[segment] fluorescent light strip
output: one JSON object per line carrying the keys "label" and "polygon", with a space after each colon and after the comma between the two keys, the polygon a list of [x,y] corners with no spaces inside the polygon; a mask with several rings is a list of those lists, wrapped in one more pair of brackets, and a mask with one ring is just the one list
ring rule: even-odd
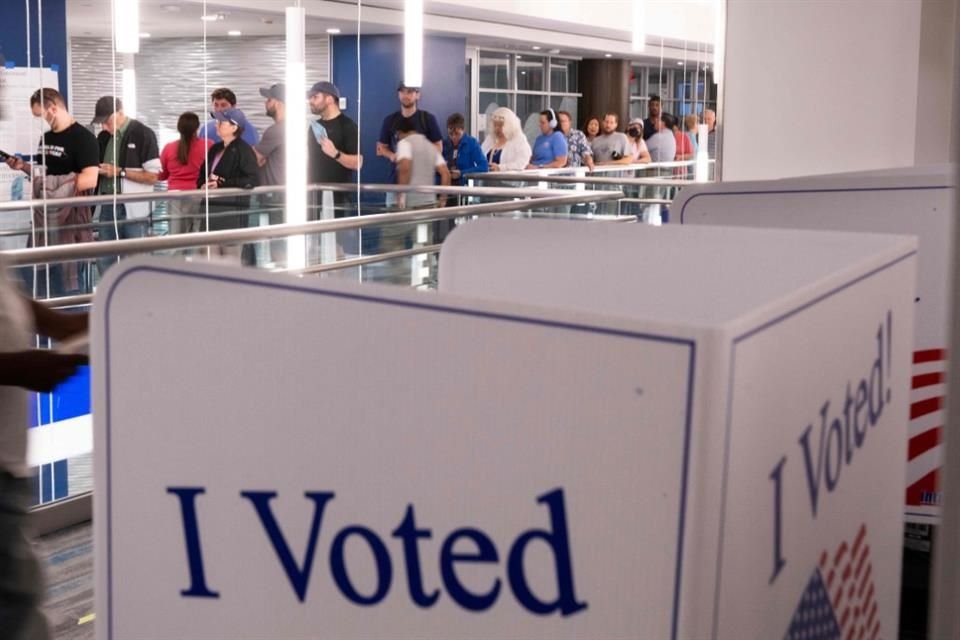
{"label": "fluorescent light strip", "polygon": [[[286,7],[286,65],[285,88],[287,99],[285,103],[286,111],[285,143],[286,179],[285,223],[302,223],[307,221],[307,146],[303,131],[297,124],[306,122],[305,21],[305,9],[298,7]],[[296,269],[306,267],[306,254],[305,235],[287,237],[287,259],[289,268]]]}
{"label": "fluorescent light strip", "polygon": [[423,0],[405,0],[404,23],[404,84],[411,87],[421,87],[423,83]]}
{"label": "fluorescent light strip", "polygon": [[[131,118],[136,118],[137,110],[137,93],[136,74],[135,69],[131,66],[125,66],[122,70],[122,100],[124,113]],[[132,60],[128,60],[124,64],[132,64]]]}
{"label": "fluorescent light strip", "polygon": [[645,0],[631,0],[632,7],[632,51],[639,54],[645,50],[646,32],[645,7]]}
{"label": "fluorescent light strip", "polygon": [[139,0],[113,0],[115,47],[116,53],[138,53],[140,44],[139,15]]}

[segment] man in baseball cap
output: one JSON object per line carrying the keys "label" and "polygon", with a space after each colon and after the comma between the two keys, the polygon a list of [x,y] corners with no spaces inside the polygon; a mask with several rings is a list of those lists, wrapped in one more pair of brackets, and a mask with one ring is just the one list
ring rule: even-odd
{"label": "man in baseball cap", "polygon": [[338,101],[341,98],[339,89],[331,82],[327,81],[321,81],[314,84],[307,92],[307,98],[310,99],[319,94],[325,94]]}
{"label": "man in baseball cap", "polygon": [[[390,182],[396,182],[396,151],[399,140],[399,127],[402,120],[406,118],[412,121],[416,133],[423,134],[442,154],[442,133],[435,116],[427,111],[418,109],[418,101],[420,97],[420,88],[408,86],[404,81],[399,81],[398,86],[398,99],[400,103],[401,109],[389,115],[384,119],[376,147],[376,152],[378,156],[385,158],[391,162]],[[391,192],[386,195],[386,206],[390,207],[396,204],[396,194]]]}
{"label": "man in baseball cap", "polygon": [[94,118],[91,122],[91,126],[96,125],[102,125],[113,113],[123,111],[123,105],[120,97],[110,96],[103,96],[96,101]]}
{"label": "man in baseball cap", "polygon": [[265,98],[265,109],[266,115],[273,119],[274,123],[263,132],[258,143],[253,147],[257,157],[261,185],[279,185],[285,183],[285,153],[284,148],[285,132],[285,84],[278,83],[266,88],[259,88],[259,94]]}

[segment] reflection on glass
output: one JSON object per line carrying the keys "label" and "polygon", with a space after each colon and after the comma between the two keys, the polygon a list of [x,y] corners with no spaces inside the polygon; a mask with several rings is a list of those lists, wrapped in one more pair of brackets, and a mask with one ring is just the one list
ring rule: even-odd
{"label": "reflection on glass", "polygon": [[510,104],[509,95],[505,93],[500,93],[480,92],[478,110],[480,117],[478,123],[478,139],[482,142],[489,127],[489,119],[492,114],[497,108],[502,107],[512,108]]}
{"label": "reflection on glass", "polygon": [[479,69],[479,87],[482,89],[511,89],[510,75],[512,55],[510,54],[482,51],[481,53]]}
{"label": "reflection on glass", "polygon": [[539,57],[518,56],[517,65],[518,74],[517,77],[517,91],[543,91],[547,88],[544,85],[544,59]]}
{"label": "reflection on glass", "polygon": [[555,58],[550,60],[550,91],[553,93],[576,93],[578,89],[578,80],[577,71],[578,67],[576,61]]}
{"label": "reflection on glass", "polygon": [[539,113],[545,109],[545,97],[542,95],[534,95],[518,94],[516,112],[523,126],[524,133],[532,143],[540,133],[539,124]]}

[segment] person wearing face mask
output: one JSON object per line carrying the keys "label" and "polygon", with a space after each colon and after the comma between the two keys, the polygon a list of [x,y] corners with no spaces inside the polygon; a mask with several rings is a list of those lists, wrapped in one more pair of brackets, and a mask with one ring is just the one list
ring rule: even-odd
{"label": "person wearing face mask", "polygon": [[[7,158],[8,167],[33,177],[33,199],[63,198],[89,194],[97,186],[99,167],[99,154],[97,140],[89,130],[77,122],[69,112],[61,94],[54,88],[44,88],[34,92],[30,99],[30,105],[33,115],[44,120],[50,128],[42,137],[37,162],[31,163],[13,156]],[[36,208],[32,214],[36,231],[30,241],[31,246],[87,242],[92,240],[92,234],[88,226],[92,219],[91,207],[74,205],[55,209]],[[60,295],[79,292],[85,285],[85,265],[76,263],[61,263],[49,265],[50,289],[46,291],[46,278],[41,278],[39,284],[43,285],[44,291],[41,295]]]}
{"label": "person wearing face mask", "polygon": [[648,163],[652,160],[644,139],[644,121],[639,118],[634,118],[628,123],[627,133],[631,146],[631,155],[633,162],[640,163]]}

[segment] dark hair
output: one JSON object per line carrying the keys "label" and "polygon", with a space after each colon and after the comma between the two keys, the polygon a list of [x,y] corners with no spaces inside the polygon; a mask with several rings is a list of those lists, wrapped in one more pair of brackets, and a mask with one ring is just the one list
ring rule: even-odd
{"label": "dark hair", "polygon": [[447,129],[465,129],[465,119],[463,115],[459,113],[454,113],[447,118],[446,125]]}
{"label": "dark hair", "polygon": [[597,116],[591,114],[584,122],[583,129],[585,133],[588,127],[588,126],[591,121],[596,120],[598,124],[598,128],[601,124],[601,119]]}
{"label": "dark hair", "polygon": [[677,118],[673,115],[668,113],[663,113],[661,116],[661,120],[663,121],[665,126],[672,130],[677,126],[678,122]]}
{"label": "dark hair", "polygon": [[178,145],[177,158],[181,165],[187,165],[189,161],[189,154],[193,139],[195,138],[199,129],[200,123],[198,115],[192,112],[184,112],[179,116],[177,124],[177,129],[180,134],[180,140]]}
{"label": "dark hair", "polygon": [[45,87],[37,90],[30,96],[30,103],[31,107],[35,105],[41,104],[41,94],[43,105],[45,107],[51,104],[65,105],[65,102],[61,94],[56,89]]}
{"label": "dark hair", "polygon": [[409,117],[403,117],[399,119],[394,130],[400,133],[407,133],[416,131],[416,125],[413,119]]}
{"label": "dark hair", "polygon": [[604,113],[604,119],[605,119],[609,116],[611,116],[615,117],[619,125],[619,114],[615,112],[609,111]]}
{"label": "dark hair", "polygon": [[661,101],[661,97],[657,94],[651,94],[649,97],[649,102],[655,102],[660,103]]}
{"label": "dark hair", "polygon": [[237,98],[234,92],[228,88],[216,88],[211,94],[211,101],[222,99],[226,100],[233,106],[235,106],[237,102]]}
{"label": "dark hair", "polygon": [[558,118],[556,112],[552,109],[547,109],[540,112],[540,116],[546,117],[548,124],[552,121],[556,121],[557,125],[550,128],[555,131],[559,126]]}

